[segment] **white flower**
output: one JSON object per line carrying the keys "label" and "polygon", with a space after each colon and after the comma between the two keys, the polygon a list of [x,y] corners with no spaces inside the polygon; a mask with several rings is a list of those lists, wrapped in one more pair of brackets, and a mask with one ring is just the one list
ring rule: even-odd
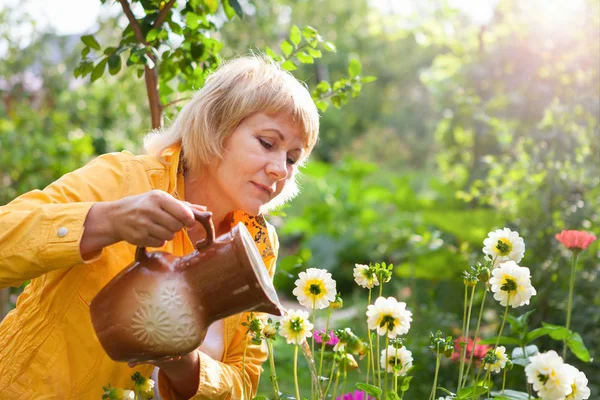
{"label": "white flower", "polygon": [[507,228],[499,229],[488,233],[488,237],[484,241],[484,246],[483,251],[486,255],[485,258],[490,261],[494,261],[494,267],[499,265],[501,263],[511,260],[516,262],[520,262],[524,255],[525,249],[525,244],[523,238],[521,238],[517,232],[512,231]]}
{"label": "white flower", "polygon": [[[506,353],[506,348],[503,346],[498,346],[495,350],[491,351],[492,353],[490,358],[487,354],[484,358],[484,367],[486,370],[489,369],[493,372],[498,373],[505,367],[508,360]],[[485,362],[489,359],[494,360],[491,362]]]}
{"label": "white flower", "polygon": [[437,400],[454,400],[454,398],[450,396],[445,396],[447,397],[441,397]]}
{"label": "white flower", "polygon": [[355,264],[355,267],[353,271],[354,279],[356,283],[364,288],[372,289],[374,286],[378,286],[379,282],[377,277],[373,268],[363,264]]}
{"label": "white flower", "polygon": [[528,304],[531,297],[536,294],[536,290],[531,284],[530,270],[526,267],[521,267],[513,261],[510,261],[500,264],[499,268],[493,269],[491,278],[489,282],[495,299],[500,302],[501,305],[506,306],[508,301],[510,306],[516,308],[525,304]]}
{"label": "white flower", "polygon": [[566,398],[566,400],[585,400],[590,398],[591,392],[587,385],[588,385],[588,380],[585,374],[569,364],[565,364],[565,367],[571,372],[569,373],[573,375],[574,379],[573,383],[571,384],[572,392]]}
{"label": "white flower", "polygon": [[300,304],[309,309],[323,309],[328,307],[331,302],[335,301],[336,292],[336,283],[332,278],[331,274],[324,269],[310,268],[304,272],[300,272],[299,277],[295,282],[296,287],[292,293],[297,297]]}
{"label": "white flower", "polygon": [[[387,349],[387,361],[386,358],[386,349],[381,351],[380,364],[381,366],[386,372],[393,373],[397,376],[404,376],[407,372],[412,366],[413,359],[412,352],[408,350],[404,347],[397,349],[393,346],[389,345]],[[394,365],[402,367],[396,372],[394,372]]]}
{"label": "white flower", "polygon": [[288,310],[285,316],[281,317],[280,334],[285,337],[288,344],[293,344],[300,345],[304,343],[307,337],[311,337],[313,326],[308,320],[309,317],[308,312],[300,310]]}
{"label": "white flower", "polygon": [[406,309],[406,303],[402,302],[398,302],[395,298],[391,297],[386,298],[380,297],[376,300],[374,305],[369,305],[366,314],[368,318],[368,327],[372,330],[376,329],[378,334],[382,336],[387,334],[388,337],[393,338],[399,335],[407,333],[410,328],[410,324],[412,320],[412,313]]}
{"label": "white flower", "polygon": [[554,351],[550,351],[530,357],[530,363],[525,368],[527,381],[533,385],[534,390],[536,390],[541,398],[545,400],[562,400],[573,391],[571,386],[575,379],[574,373],[568,366],[568,364],[564,364],[562,358]]}

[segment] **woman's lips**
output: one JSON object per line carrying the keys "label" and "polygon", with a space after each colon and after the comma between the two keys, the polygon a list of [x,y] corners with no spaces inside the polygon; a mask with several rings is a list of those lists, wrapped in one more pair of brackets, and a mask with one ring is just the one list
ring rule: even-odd
{"label": "woman's lips", "polygon": [[256,182],[252,182],[253,185],[258,189],[264,193],[270,198],[273,192],[270,188],[267,187],[257,183]]}

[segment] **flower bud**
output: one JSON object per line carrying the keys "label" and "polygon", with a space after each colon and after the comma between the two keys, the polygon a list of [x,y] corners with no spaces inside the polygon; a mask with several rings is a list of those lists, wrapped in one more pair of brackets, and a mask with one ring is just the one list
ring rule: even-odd
{"label": "flower bud", "polygon": [[271,324],[267,324],[263,327],[262,332],[262,334],[268,339],[272,339],[276,336],[277,330],[275,326]]}
{"label": "flower bud", "polygon": [[505,367],[506,371],[511,371],[514,365],[512,361],[511,359],[510,361],[510,357],[506,362],[506,363]]}
{"label": "flower bud", "polygon": [[480,281],[478,282],[486,283],[489,281],[491,274],[490,269],[487,267],[483,267],[478,271],[477,278]]}
{"label": "flower bud", "polygon": [[343,306],[343,301],[340,295],[338,294],[337,293],[334,301],[330,303],[330,307],[333,309],[341,309]]}
{"label": "flower bud", "polygon": [[464,277],[463,282],[465,286],[469,287],[473,287],[477,284],[478,280],[477,277],[475,277],[471,275]]}
{"label": "flower bud", "polygon": [[146,378],[137,372],[132,375],[131,379],[134,381],[136,391],[139,395],[141,399],[152,399],[154,395],[154,390],[155,382],[151,379]]}
{"label": "flower bud", "polygon": [[346,353],[345,357],[343,360],[346,366],[346,368],[350,370],[358,368],[358,364],[354,357],[353,358],[352,354]]}

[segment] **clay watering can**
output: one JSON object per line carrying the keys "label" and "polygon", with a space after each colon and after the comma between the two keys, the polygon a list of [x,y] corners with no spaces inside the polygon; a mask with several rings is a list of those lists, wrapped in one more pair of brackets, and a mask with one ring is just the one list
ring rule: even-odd
{"label": "clay watering can", "polygon": [[90,305],[91,318],[97,337],[108,355],[115,361],[132,362],[163,360],[190,353],[202,344],[210,324],[218,320],[245,311],[254,311],[282,315],[279,301],[262,259],[251,235],[242,223],[237,224],[232,230],[216,238],[211,213],[193,210],[195,218],[206,229],[206,238],[196,243],[196,251],[183,257],[178,257],[166,252],[147,252],[145,248],[138,247],[134,261],[117,275],[95,296]]}

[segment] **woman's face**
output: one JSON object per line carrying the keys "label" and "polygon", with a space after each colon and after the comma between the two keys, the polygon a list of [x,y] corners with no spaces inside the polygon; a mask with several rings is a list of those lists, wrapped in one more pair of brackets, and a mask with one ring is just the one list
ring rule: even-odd
{"label": "woman's face", "polygon": [[259,214],[265,205],[281,193],[284,187],[289,184],[294,184],[293,179],[298,163],[305,155],[304,145],[300,126],[288,115],[270,115],[259,113],[244,119],[225,142],[223,158],[219,163],[207,168],[201,178],[202,186],[207,189],[213,206],[230,211],[238,209],[253,215]]}

